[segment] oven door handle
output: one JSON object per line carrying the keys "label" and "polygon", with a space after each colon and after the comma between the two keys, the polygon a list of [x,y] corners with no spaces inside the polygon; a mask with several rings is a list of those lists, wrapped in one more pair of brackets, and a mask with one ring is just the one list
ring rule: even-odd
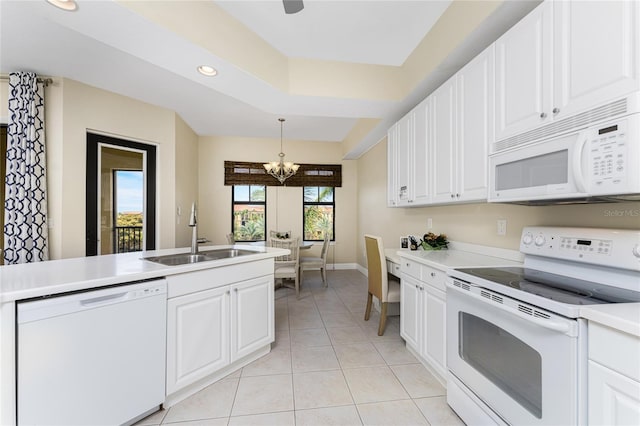
{"label": "oven door handle", "polygon": [[[503,305],[502,303],[492,301],[469,291],[460,289],[448,283],[447,284],[448,287],[455,290],[461,294],[478,300],[485,304],[489,304],[492,306],[524,320],[545,328],[575,337],[577,334],[571,324],[550,320],[541,319],[528,314],[523,313],[511,307]],[[467,283],[470,286],[480,288],[482,287],[479,286]]]}

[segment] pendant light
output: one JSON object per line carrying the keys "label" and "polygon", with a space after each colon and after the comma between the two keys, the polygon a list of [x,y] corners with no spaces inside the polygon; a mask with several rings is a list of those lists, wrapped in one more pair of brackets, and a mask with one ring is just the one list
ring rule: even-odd
{"label": "pendant light", "polygon": [[283,151],[283,124],[285,120],[284,118],[279,118],[281,134],[280,135],[280,143],[281,147],[279,155],[280,160],[268,163],[264,163],[263,166],[268,174],[274,177],[282,184],[290,177],[296,173],[300,166],[291,162],[285,162],[284,159],[285,155]]}

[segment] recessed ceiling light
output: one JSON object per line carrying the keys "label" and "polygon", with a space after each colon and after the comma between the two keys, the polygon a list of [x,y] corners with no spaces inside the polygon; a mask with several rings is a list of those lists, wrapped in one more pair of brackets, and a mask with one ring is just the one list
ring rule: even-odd
{"label": "recessed ceiling light", "polygon": [[49,3],[61,9],[68,11],[73,11],[77,9],[77,4],[75,0],[47,0]]}
{"label": "recessed ceiling light", "polygon": [[214,68],[210,66],[206,65],[202,65],[197,68],[198,72],[206,76],[213,76],[217,75],[217,70]]}

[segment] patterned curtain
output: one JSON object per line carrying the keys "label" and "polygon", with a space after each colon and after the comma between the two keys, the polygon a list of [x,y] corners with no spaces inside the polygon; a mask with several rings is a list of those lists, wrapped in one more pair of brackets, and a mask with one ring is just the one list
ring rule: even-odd
{"label": "patterned curtain", "polygon": [[45,150],[44,129],[44,88],[39,84],[35,73],[18,72],[10,74],[9,91],[9,118],[7,138],[4,242],[4,264],[26,263],[48,260],[48,245]]}

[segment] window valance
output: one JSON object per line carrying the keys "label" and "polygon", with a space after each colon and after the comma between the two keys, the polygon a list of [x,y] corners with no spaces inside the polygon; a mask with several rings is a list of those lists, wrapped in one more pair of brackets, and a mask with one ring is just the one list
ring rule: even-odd
{"label": "window valance", "polygon": [[301,164],[296,174],[288,179],[282,184],[277,180],[266,173],[262,163],[231,161],[225,161],[224,166],[225,172],[224,185],[247,185],[251,184],[256,185],[279,186],[316,186],[341,187],[342,182],[341,165],[309,164]]}

